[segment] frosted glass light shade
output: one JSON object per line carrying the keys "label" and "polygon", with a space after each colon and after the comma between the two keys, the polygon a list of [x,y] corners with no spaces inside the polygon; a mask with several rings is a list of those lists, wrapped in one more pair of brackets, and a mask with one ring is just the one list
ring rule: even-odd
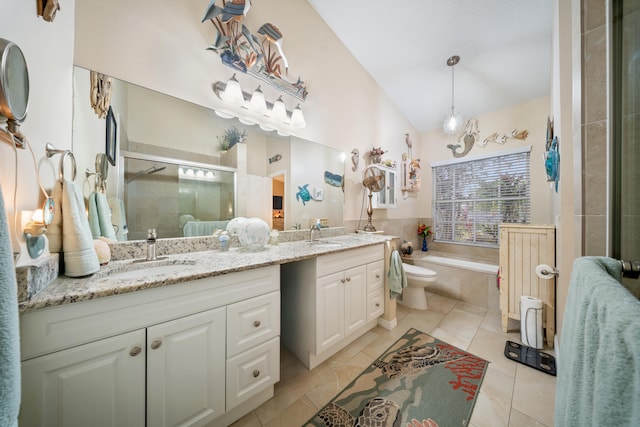
{"label": "frosted glass light shade", "polygon": [[284,123],[288,123],[288,116],[286,110],[286,108],[281,95],[274,103],[272,108],[271,117],[274,119]]}
{"label": "frosted glass light shade", "polygon": [[249,101],[248,109],[259,114],[265,114],[268,110],[265,98],[260,86],[253,92],[250,102]]}
{"label": "frosted glass light shade", "polygon": [[224,92],[224,101],[232,104],[239,105],[245,104],[244,98],[242,90],[239,83],[236,78],[234,74],[229,80],[226,85]]}
{"label": "frosted glass light shade", "polygon": [[448,114],[443,123],[443,129],[445,133],[450,134],[454,134],[458,132],[462,129],[463,119],[461,115],[455,112],[454,108],[452,108],[450,114]]}
{"label": "frosted glass light shade", "polygon": [[303,113],[301,109],[299,103],[298,105],[292,112],[290,125],[295,128],[303,128],[307,125],[306,124]]}

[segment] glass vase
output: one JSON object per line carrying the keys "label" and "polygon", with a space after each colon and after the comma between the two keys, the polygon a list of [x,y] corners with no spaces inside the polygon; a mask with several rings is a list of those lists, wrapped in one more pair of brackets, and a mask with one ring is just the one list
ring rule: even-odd
{"label": "glass vase", "polygon": [[423,236],[422,249],[422,251],[428,251],[427,241],[426,236]]}

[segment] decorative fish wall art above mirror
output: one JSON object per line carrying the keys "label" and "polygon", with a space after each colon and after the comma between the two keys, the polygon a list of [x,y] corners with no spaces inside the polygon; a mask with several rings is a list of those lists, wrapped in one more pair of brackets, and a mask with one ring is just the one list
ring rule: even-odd
{"label": "decorative fish wall art above mirror", "polygon": [[[113,78],[111,82],[110,104],[117,124],[116,161],[105,183],[105,191],[108,197],[121,200],[124,205],[127,227],[116,226],[118,240],[137,240],[145,238],[147,228],[157,228],[159,238],[207,235],[236,216],[259,217],[276,229],[308,228],[310,219],[323,218],[329,226],[343,226],[344,194],[339,182],[344,173],[344,152],[292,136],[282,136],[243,124],[239,120],[219,118],[211,109]],[[107,148],[105,119],[98,117],[91,105],[91,71],[74,66],[73,150],[80,170],[94,171],[96,153],[104,153]],[[222,150],[221,143],[225,133],[234,126],[246,139],[228,150]],[[94,180],[85,179],[82,185],[85,198],[96,190]],[[301,201],[302,190],[324,196]],[[273,196],[282,196],[282,207],[273,210]]]}

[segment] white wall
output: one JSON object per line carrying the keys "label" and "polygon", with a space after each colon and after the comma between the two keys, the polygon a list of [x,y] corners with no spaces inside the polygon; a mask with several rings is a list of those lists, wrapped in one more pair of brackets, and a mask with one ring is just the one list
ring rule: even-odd
{"label": "white wall", "polygon": [[[74,0],[64,2],[54,24],[48,23],[36,16],[36,1],[3,1],[0,10],[0,37],[15,42],[23,50],[29,70],[30,98],[28,113],[22,128],[32,146],[45,187],[51,188],[58,172],[58,157],[47,159],[45,155],[45,144],[50,142],[60,149],[71,149],[72,83],[73,42],[74,30]],[[18,210],[33,210],[41,207],[43,199],[36,180],[33,162],[27,150],[18,150],[18,179],[16,205]],[[7,211],[12,213],[14,209],[13,197],[14,191],[15,158],[12,145],[0,140],[0,183]]]}
{"label": "white wall", "polygon": [[[504,145],[490,142],[483,148],[477,142],[465,158],[471,158],[489,153],[496,153],[504,150],[528,145],[532,145],[530,170],[531,174],[531,222],[538,224],[550,224],[554,222],[551,213],[551,194],[550,185],[546,181],[543,156],[545,150],[547,117],[549,116],[549,97],[545,96],[502,110],[478,116],[479,141],[496,132],[501,135],[506,134],[510,136],[512,129],[529,130],[527,140],[508,139]],[[422,189],[419,193],[418,217],[432,217],[432,180],[430,163],[454,158],[448,144],[459,144],[454,136],[445,136],[442,130],[438,129],[422,135],[422,143],[418,151],[422,166],[421,170],[423,182]]]}
{"label": "white wall", "polygon": [[[212,92],[211,85],[217,81],[226,81],[233,71],[222,64],[216,54],[205,49],[212,42],[215,33],[210,23],[199,23],[210,0],[193,0],[186,2],[147,0],[84,0],[80,2],[65,2],[54,23],[47,23],[36,17],[35,2],[12,2],[3,8],[0,20],[3,36],[18,42],[25,52],[30,68],[32,87],[31,107],[24,130],[33,142],[45,186],[50,188],[56,176],[57,161],[44,161],[44,143],[50,141],[63,148],[71,148],[72,64],[98,71],[211,108],[226,109]],[[414,142],[414,153],[419,153],[423,166],[423,191],[400,200],[398,209],[376,210],[376,217],[398,219],[431,216],[429,161],[452,157],[439,130],[422,135],[418,133],[306,2],[293,0],[254,2],[246,23],[254,33],[263,22],[275,23],[284,35],[283,47],[290,64],[289,79],[295,81],[299,75],[305,82],[310,93],[303,107],[308,125],[296,135],[349,153],[357,147],[364,159],[354,173],[348,161],[345,167],[345,220],[356,220],[360,217],[363,192],[361,176],[366,160],[365,153],[374,145],[389,151],[382,157],[400,162],[402,153],[407,151],[404,134],[410,133]],[[531,133],[526,143],[543,144],[543,130],[549,101],[531,101],[547,105],[537,109],[528,122],[524,106],[480,118],[481,136],[490,132],[508,132],[513,128],[527,128]],[[19,152],[21,183],[18,190],[18,209],[35,209],[41,200],[27,152]],[[12,209],[13,164],[12,148],[7,144],[0,144],[1,182],[7,206]],[[249,76],[238,75],[240,82],[249,91],[259,83]],[[548,196],[539,203],[535,199],[534,206],[542,211],[548,205]],[[262,85],[268,99],[275,99],[273,88]],[[548,222],[548,213],[535,213],[536,221]],[[295,107],[294,101],[285,95],[288,108]],[[542,152],[536,148],[532,156],[539,159]]]}
{"label": "white wall", "polygon": [[[216,81],[226,81],[233,71],[222,64],[215,53],[204,49],[212,43],[215,34],[211,23],[199,23],[210,0],[183,2],[178,8],[175,2],[140,0],[133,2],[125,0],[100,1],[86,0],[77,3],[75,63],[84,67],[99,70],[116,77],[212,108],[227,109],[213,94],[210,86]],[[263,22],[273,22],[284,34],[283,47],[290,65],[288,78],[294,82],[299,75],[306,83],[310,94],[303,104],[307,125],[297,136],[349,152],[356,147],[363,153],[375,145],[389,150],[388,157],[399,161],[404,150],[404,133],[409,132],[418,137],[414,129],[307,3],[303,1],[283,0],[254,2],[245,23],[254,33]],[[357,219],[360,213],[362,167],[354,173],[349,166],[346,171],[346,198],[345,218]],[[389,214],[404,217],[414,216],[411,202]],[[241,84],[249,91],[259,83],[249,76],[238,75]],[[275,99],[273,89],[262,84],[267,99]],[[295,107],[294,99],[284,96],[289,109]]]}

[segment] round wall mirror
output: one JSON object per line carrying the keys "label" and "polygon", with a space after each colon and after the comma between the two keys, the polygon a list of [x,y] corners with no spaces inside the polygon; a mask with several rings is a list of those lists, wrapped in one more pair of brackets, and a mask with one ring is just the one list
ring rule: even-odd
{"label": "round wall mirror", "polygon": [[13,120],[19,123],[23,121],[26,116],[28,106],[29,92],[29,81],[27,65],[23,54],[20,48],[13,42],[0,38],[0,114],[10,120]]}

